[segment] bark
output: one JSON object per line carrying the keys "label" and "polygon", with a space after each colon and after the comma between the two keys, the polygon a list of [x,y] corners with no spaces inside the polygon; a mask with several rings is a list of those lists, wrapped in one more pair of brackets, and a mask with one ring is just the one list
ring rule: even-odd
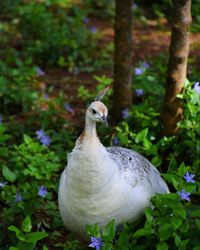
{"label": "bark", "polygon": [[115,41],[114,39],[115,44],[114,65],[114,87],[113,85],[114,92],[114,96],[113,115],[116,123],[120,121],[122,117],[122,111],[128,107],[129,109],[132,104],[132,87],[131,89],[132,81],[131,55],[132,33],[132,6],[133,0],[115,0],[115,7],[116,5],[115,14]]}
{"label": "bark", "polygon": [[166,83],[166,89],[163,110],[162,117],[163,115],[163,126],[164,124],[163,134],[168,136],[174,134],[178,131],[178,123],[182,118],[183,109],[182,105],[181,100],[176,97],[176,95],[182,92],[184,82],[185,82],[187,70],[187,64],[189,49],[189,28],[191,21],[191,0],[173,0],[172,3],[173,5],[171,25],[171,42],[170,46],[168,67]]}

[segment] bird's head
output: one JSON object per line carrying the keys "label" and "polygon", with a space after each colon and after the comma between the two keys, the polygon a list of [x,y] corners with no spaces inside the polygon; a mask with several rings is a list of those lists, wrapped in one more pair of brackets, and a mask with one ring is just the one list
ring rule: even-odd
{"label": "bird's head", "polygon": [[91,121],[96,122],[100,122],[105,124],[108,125],[107,121],[108,111],[107,107],[100,101],[95,101],[91,103],[87,110],[86,114],[86,118],[90,120]]}
{"label": "bird's head", "polygon": [[99,92],[94,101],[94,102],[91,103],[86,112],[86,119],[90,119],[88,120],[95,122],[100,122],[105,124],[108,125],[107,118],[108,114],[108,110],[106,106],[101,102],[101,100],[108,91],[109,91],[110,87],[109,86]]}

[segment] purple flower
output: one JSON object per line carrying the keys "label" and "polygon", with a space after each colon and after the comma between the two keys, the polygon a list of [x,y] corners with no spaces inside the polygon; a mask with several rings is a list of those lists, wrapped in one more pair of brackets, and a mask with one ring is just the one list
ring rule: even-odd
{"label": "purple flower", "polygon": [[195,82],[194,85],[194,90],[198,93],[200,94],[200,87],[199,82]]}
{"label": "purple flower", "polygon": [[127,107],[126,109],[124,109],[121,113],[123,119],[127,119],[129,116],[129,111]]}
{"label": "purple flower", "polygon": [[96,33],[97,32],[97,28],[93,26],[94,27],[90,27],[90,31],[93,33]]}
{"label": "purple flower", "polygon": [[140,75],[144,73],[144,69],[136,67],[134,71],[135,75]]}
{"label": "purple flower", "polygon": [[0,182],[0,187],[4,187],[7,183],[8,182]]}
{"label": "purple flower", "polygon": [[65,103],[64,106],[65,110],[70,113],[73,114],[74,114],[74,110],[71,106],[70,104]]}
{"label": "purple flower", "polygon": [[194,183],[196,182],[192,179],[196,176],[193,174],[189,174],[187,171],[186,174],[184,176],[185,181],[188,183],[191,183],[189,182]]}
{"label": "purple flower", "polygon": [[46,101],[47,100],[49,99],[49,96],[46,92],[43,97]]}
{"label": "purple flower", "polygon": [[143,62],[142,66],[146,69],[150,67],[150,66],[147,62]]}
{"label": "purple flower", "polygon": [[38,187],[38,196],[43,197],[43,198],[46,197],[47,193],[48,193],[47,189],[43,186],[39,186],[41,187]]}
{"label": "purple flower", "polygon": [[119,139],[115,136],[113,140],[113,144],[116,145],[118,145],[120,143]]}
{"label": "purple flower", "polygon": [[41,130],[36,131],[37,139],[39,139],[42,144],[42,145],[47,146],[49,146],[51,142],[51,140],[49,136],[42,130],[44,129],[39,129]]}
{"label": "purple flower", "polygon": [[46,197],[47,193],[48,193],[47,189],[43,186],[39,186],[38,189],[38,196],[43,197],[43,198]]}
{"label": "purple flower", "polygon": [[45,131],[44,133],[43,129],[39,129],[41,130],[36,131],[37,138],[40,139],[45,136]]}
{"label": "purple flower", "polygon": [[144,90],[142,89],[137,89],[136,88],[135,93],[137,97],[144,95]]}
{"label": "purple flower", "polygon": [[135,3],[133,3],[132,6],[132,10],[134,10],[138,8],[138,5]]}
{"label": "purple flower", "polygon": [[3,116],[1,114],[0,116],[0,124],[1,124],[3,120]]}
{"label": "purple flower", "polygon": [[74,67],[73,69],[73,73],[74,75],[78,75],[80,72],[78,67]]}
{"label": "purple flower", "polygon": [[96,250],[100,250],[101,246],[103,246],[104,243],[101,241],[101,238],[93,237],[91,237],[91,244],[90,242],[89,247],[96,248]]}
{"label": "purple flower", "polygon": [[87,24],[89,21],[89,20],[86,16],[83,20],[83,23]]}
{"label": "purple flower", "polygon": [[43,145],[48,147],[50,145],[51,141],[50,137],[47,135],[43,136],[40,140],[40,141],[42,144]]}
{"label": "purple flower", "polygon": [[45,73],[40,67],[36,67],[36,70],[37,76],[44,76],[45,74]]}
{"label": "purple flower", "polygon": [[190,196],[189,198],[190,193],[189,192],[185,192],[185,190],[183,189],[180,191],[178,191],[179,196],[181,200],[185,200],[190,201]]}
{"label": "purple flower", "polygon": [[23,200],[23,198],[20,193],[16,193],[16,195],[15,202],[19,202]]}

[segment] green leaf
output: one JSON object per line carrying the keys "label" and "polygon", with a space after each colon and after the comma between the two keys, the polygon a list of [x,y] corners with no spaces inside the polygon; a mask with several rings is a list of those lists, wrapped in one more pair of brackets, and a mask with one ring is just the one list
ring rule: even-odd
{"label": "green leaf", "polygon": [[155,76],[148,75],[146,78],[148,79],[146,80],[149,80],[151,82],[155,82],[155,78],[156,80]]}
{"label": "green leaf", "polygon": [[4,134],[5,135],[0,135],[0,143],[4,143],[6,140],[10,138],[10,135]]}
{"label": "green leaf", "polygon": [[190,84],[189,80],[186,78],[184,82],[184,87],[187,88]]}
{"label": "green leaf", "polygon": [[8,230],[13,231],[16,233],[16,236],[19,240],[24,241],[25,241],[25,236],[19,229],[12,225],[8,227]]}
{"label": "green leaf", "polygon": [[170,203],[172,201],[176,201],[177,203],[178,198],[178,194],[176,193],[167,193],[165,194],[157,194],[157,195],[162,201],[166,201],[170,200]]}
{"label": "green leaf", "polygon": [[144,141],[144,139],[146,139],[148,132],[148,128],[145,128],[145,129],[141,131],[136,135],[135,140],[136,143],[139,143]]}
{"label": "green leaf", "polygon": [[195,210],[197,211],[194,211],[190,214],[194,217],[196,217],[200,216],[200,210]]}
{"label": "green leaf", "polygon": [[45,232],[33,232],[31,233],[27,233],[26,236],[26,242],[29,242],[34,243],[48,236],[49,235]]}
{"label": "green leaf", "polygon": [[181,245],[183,248],[184,249],[189,249],[187,248],[186,247],[191,240],[191,238],[189,238],[184,240],[183,240]]}
{"label": "green leaf", "polygon": [[176,233],[175,238],[175,244],[178,248],[179,249],[188,249],[186,247],[187,245],[191,239],[190,238],[183,240],[181,240],[181,239]]}
{"label": "green leaf", "polygon": [[42,250],[48,250],[48,247],[45,245],[44,244]]}
{"label": "green leaf", "polygon": [[0,135],[1,135],[6,131],[6,127],[2,124],[0,124]]}
{"label": "green leaf", "polygon": [[179,231],[183,233],[187,233],[190,227],[189,223],[187,222],[184,223],[180,226]]}
{"label": "green leaf", "polygon": [[175,230],[179,228],[182,224],[182,219],[181,219],[177,217],[174,217],[174,216],[170,218],[171,223],[173,227]]}
{"label": "green leaf", "polygon": [[183,99],[184,95],[182,94],[177,94],[176,97],[182,99]]}
{"label": "green leaf", "polygon": [[32,225],[31,221],[30,216],[26,216],[26,217],[23,222],[22,225],[22,231],[28,233],[26,232],[31,232],[32,226]]}
{"label": "green leaf", "polygon": [[16,174],[7,167],[4,165],[2,171],[3,175],[8,181],[13,182],[16,180]]}
{"label": "green leaf", "polygon": [[35,243],[26,242],[20,241],[19,243],[18,241],[18,246],[20,250],[34,250],[35,248]]}
{"label": "green leaf", "polygon": [[121,132],[120,131],[117,135],[117,136],[122,144],[127,145],[129,142],[128,137]]}
{"label": "green leaf", "polygon": [[152,228],[141,228],[143,229],[138,229],[134,234],[133,236],[136,237],[144,236],[153,234],[154,232]]}
{"label": "green leaf", "polygon": [[176,208],[178,209],[174,210],[174,214],[179,216],[183,219],[186,219],[186,212],[183,206],[181,204]]}
{"label": "green leaf", "polygon": [[151,160],[151,162],[155,167],[159,167],[161,165],[162,161],[162,159],[160,157],[156,156],[152,158],[154,159]]}
{"label": "green leaf", "polygon": [[8,155],[9,149],[6,147],[1,147],[0,153],[0,157],[7,157]]}
{"label": "green leaf", "polygon": [[164,224],[163,226],[158,229],[158,233],[160,238],[160,241],[164,241],[168,239],[171,235],[171,225],[169,224]]}
{"label": "green leaf", "polygon": [[175,245],[178,247],[180,247],[182,242],[180,238],[176,233],[175,236]]}
{"label": "green leaf", "polygon": [[147,221],[151,223],[153,218],[152,213],[152,209],[148,207],[148,208],[145,209],[145,215],[147,219]]}
{"label": "green leaf", "polygon": [[123,228],[121,233],[120,231],[119,237],[116,243],[116,249],[125,250],[129,249],[129,247],[128,247],[130,243],[129,242],[132,235],[132,231],[127,224],[123,224]]}
{"label": "green leaf", "polygon": [[186,166],[185,166],[184,162],[182,162],[178,169],[178,172],[181,177],[183,177],[185,173],[187,170]]}
{"label": "green leaf", "polygon": [[152,144],[147,138],[144,138],[143,143],[144,146],[147,150],[151,148]]}
{"label": "green leaf", "polygon": [[172,173],[168,173],[166,174],[162,174],[162,175],[164,178],[166,180],[171,183],[172,183],[176,190],[178,189],[179,185],[180,177]]}
{"label": "green leaf", "polygon": [[111,243],[106,243],[103,245],[104,246],[100,248],[103,250],[113,250],[113,247]]}
{"label": "green leaf", "polygon": [[8,250],[21,250],[17,247],[12,246],[8,248],[10,249]]}
{"label": "green leaf", "polygon": [[23,137],[25,144],[30,145],[28,144],[32,143],[32,138],[25,134],[24,133]]}
{"label": "green leaf", "polygon": [[200,250],[200,246],[196,246],[192,249],[195,250]]}
{"label": "green leaf", "polygon": [[91,235],[96,237],[100,237],[100,231],[99,227],[97,223],[96,223],[92,225],[86,225],[86,231],[88,235]]}
{"label": "green leaf", "polygon": [[115,235],[115,219],[114,219],[108,223],[104,228],[103,233],[103,238],[107,238],[105,239],[112,241]]}
{"label": "green leaf", "polygon": [[156,249],[157,250],[168,250],[168,245],[164,242],[157,244]]}
{"label": "green leaf", "polygon": [[198,229],[200,232],[200,220],[196,219],[195,222]]}

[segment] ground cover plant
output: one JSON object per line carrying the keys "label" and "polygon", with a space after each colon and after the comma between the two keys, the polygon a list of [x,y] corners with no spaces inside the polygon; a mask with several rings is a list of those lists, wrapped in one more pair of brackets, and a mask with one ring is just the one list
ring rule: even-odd
{"label": "ground cover plant", "polygon": [[[162,135],[162,120],[160,116],[165,87],[165,78],[167,63],[167,52],[161,47],[161,53],[138,56],[141,52],[140,47],[133,66],[132,89],[134,99],[132,108],[123,110],[123,120],[114,127],[111,116],[108,129],[102,126],[98,128],[99,136],[105,145],[118,145],[133,149],[143,154],[159,169],[170,188],[171,194],[157,195],[151,199],[155,209],[147,208],[143,217],[135,224],[125,224],[116,229],[114,220],[110,221],[102,230],[96,224],[87,226],[88,241],[84,241],[64,228],[58,209],[57,197],[59,177],[66,164],[66,155],[71,151],[84,123],[84,111],[88,103],[95,97],[97,92],[112,83],[111,73],[113,46],[112,38],[106,37],[105,26],[111,27],[113,22],[113,1],[102,1],[97,7],[95,1],[87,0],[85,4],[59,0],[24,1],[22,0],[0,2],[0,48],[4,48],[0,53],[0,205],[0,249],[20,250],[25,249],[96,249],[156,249],[160,250],[171,249],[200,249],[200,178],[200,83],[199,64],[193,49],[188,68],[188,79],[184,84],[184,92],[177,97],[182,100],[184,108],[184,117],[179,126],[179,134],[167,137]],[[140,29],[148,24],[148,15],[144,0],[141,6],[138,0],[132,8]],[[152,14],[160,32],[166,28],[160,20],[167,14],[155,0]],[[200,2],[196,0],[193,7],[193,15],[196,21],[192,28],[198,36],[199,29],[197,8],[194,8]],[[64,75],[63,81],[58,82],[49,74],[56,69],[59,75]],[[105,99],[105,104],[112,110],[112,91]],[[147,46],[145,40],[142,47]],[[105,17],[109,22],[105,24]],[[162,0],[164,8],[166,3]],[[103,18],[99,13],[104,13]]]}

